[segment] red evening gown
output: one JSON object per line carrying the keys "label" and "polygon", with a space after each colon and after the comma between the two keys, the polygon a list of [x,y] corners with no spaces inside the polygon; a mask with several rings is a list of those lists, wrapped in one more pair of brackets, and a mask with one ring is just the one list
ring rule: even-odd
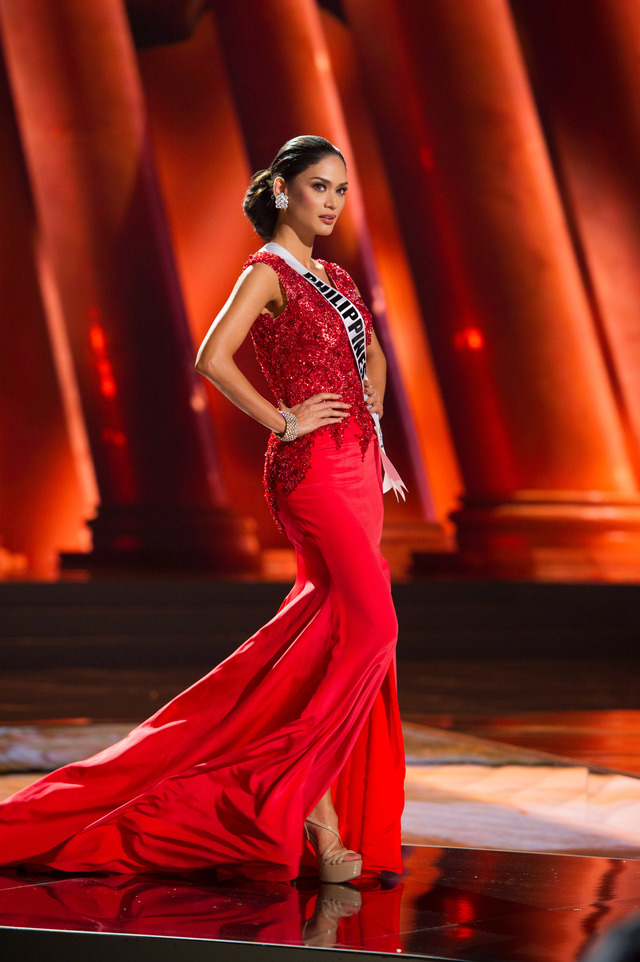
{"label": "red evening gown", "polygon": [[[382,497],[379,451],[342,321],[317,291],[276,255],[258,251],[244,266],[263,260],[277,271],[288,305],[277,318],[261,313],[251,329],[257,355],[275,397],[291,405],[321,391],[335,391],[352,405],[350,418],[289,443],[270,438],[265,467],[265,488],[274,516],[297,550],[297,580],[275,617],[222,663],[118,742],[90,759],[54,771],[0,804],[0,864],[52,868],[75,873],[174,873],[210,868],[221,874],[284,882],[305,873],[315,863],[303,835],[303,820],[331,786],[345,846],[362,852],[364,873],[401,872],[400,819],[403,803],[404,759],[395,680],[396,618],[391,598],[388,567],[379,550],[382,522]],[[325,266],[335,286],[357,303],[371,332],[371,319],[347,272],[328,262]]]}

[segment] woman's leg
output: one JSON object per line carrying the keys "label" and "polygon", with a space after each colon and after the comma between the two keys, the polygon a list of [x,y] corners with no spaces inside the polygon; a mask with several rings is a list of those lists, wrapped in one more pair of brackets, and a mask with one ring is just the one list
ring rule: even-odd
{"label": "woman's leg", "polygon": [[[309,815],[339,830],[346,847],[362,852],[369,865],[389,861],[386,853],[399,842],[399,817],[401,812],[404,760],[395,686],[394,652],[397,633],[397,622],[391,596],[388,567],[379,547],[382,525],[382,498],[376,450],[372,443],[363,461],[358,442],[348,441],[338,450],[328,437],[317,441],[309,472],[291,496],[282,499],[280,514],[309,578],[327,583],[331,616],[331,648],[322,675],[316,677],[318,705],[349,704],[348,725],[341,725],[332,738],[323,738],[324,718],[318,714],[318,737],[314,754],[313,783],[301,787]],[[334,834],[313,828],[320,853],[336,842]],[[310,798],[306,789],[321,789]],[[344,759],[336,769],[336,758]]]}
{"label": "woman's leg", "polygon": [[[331,796],[331,792],[329,788],[325,794],[311,812],[310,816],[316,820],[332,827],[339,833],[338,817]],[[322,856],[330,847],[335,846],[336,839],[334,834],[320,827],[308,824],[308,830],[314,834],[319,855]],[[350,853],[344,856],[343,861],[349,862],[358,860],[361,856],[357,853]]]}

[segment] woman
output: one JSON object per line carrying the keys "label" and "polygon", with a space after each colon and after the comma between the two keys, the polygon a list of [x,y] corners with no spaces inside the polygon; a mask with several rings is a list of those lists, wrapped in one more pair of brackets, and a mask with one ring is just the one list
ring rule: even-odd
{"label": "woman", "polygon": [[[276,247],[253,254],[198,353],[197,367],[237,406],[271,430],[265,469],[265,489],[276,521],[295,546],[298,565],[297,581],[275,618],[208,675],[172,701],[116,745],[91,758],[48,775],[0,805],[0,862],[81,872],[167,872],[215,867],[218,873],[285,881],[297,877],[309,865],[313,847],[321,879],[332,883],[350,880],[364,873],[401,872],[399,836],[404,765],[395,683],[396,620],[390,593],[388,568],[379,551],[382,520],[381,457],[371,414],[382,415],[386,366],[369,314],[348,274],[336,265],[311,258],[315,235],[330,235],[346,201],[346,165],[338,149],[320,137],[303,136],[285,143],[269,169],[254,175],[243,205],[258,234]],[[264,374],[279,403],[277,408],[255,390],[234,363],[234,355],[250,330]],[[367,379],[361,381],[356,364],[367,340]]]}

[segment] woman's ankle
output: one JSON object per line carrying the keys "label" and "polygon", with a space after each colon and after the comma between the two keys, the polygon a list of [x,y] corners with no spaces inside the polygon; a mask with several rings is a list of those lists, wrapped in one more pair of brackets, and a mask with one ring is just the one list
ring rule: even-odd
{"label": "woman's ankle", "polygon": [[333,828],[338,828],[338,819],[336,811],[331,798],[330,793],[327,793],[317,804],[311,812],[309,816],[320,822]]}

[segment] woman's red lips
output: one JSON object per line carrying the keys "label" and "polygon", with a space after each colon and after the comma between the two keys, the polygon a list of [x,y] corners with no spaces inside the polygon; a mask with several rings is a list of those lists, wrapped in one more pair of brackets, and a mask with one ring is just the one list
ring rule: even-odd
{"label": "woman's red lips", "polygon": [[320,219],[332,221],[335,219],[335,215],[320,215]]}

